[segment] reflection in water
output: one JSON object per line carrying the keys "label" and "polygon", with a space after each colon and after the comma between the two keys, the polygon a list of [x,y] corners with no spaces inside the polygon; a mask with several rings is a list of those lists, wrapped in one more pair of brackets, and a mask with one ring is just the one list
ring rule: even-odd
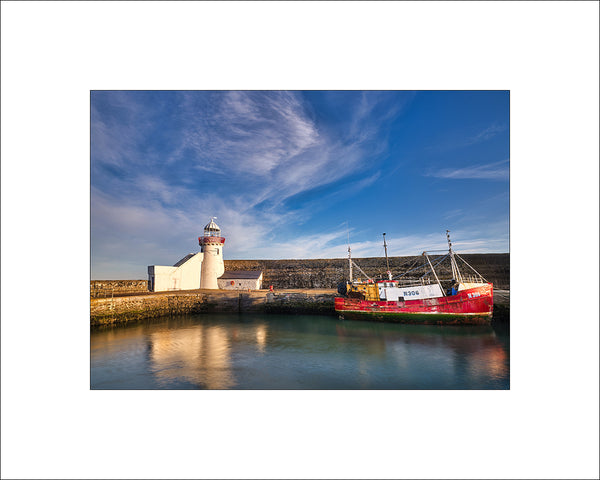
{"label": "reflection in water", "polygon": [[256,341],[260,352],[263,353],[265,352],[266,340],[267,334],[267,330],[265,325],[258,325],[256,329]]}
{"label": "reflection in water", "polygon": [[112,327],[91,331],[91,388],[160,389],[201,388],[207,389],[509,389],[509,362],[508,333],[483,326],[415,326],[338,320],[331,317],[271,315],[222,315],[187,316],[165,319],[129,327]]}
{"label": "reflection in water", "polygon": [[255,343],[258,352],[264,353],[266,344],[267,332],[267,326],[263,324],[229,328],[219,325],[204,325],[200,324],[185,328],[174,330],[163,330],[152,333],[147,337],[149,342],[151,366],[157,380],[162,386],[168,387],[170,383],[174,382],[186,381],[201,387],[211,389],[227,389],[235,386],[235,380],[232,373],[232,343],[250,344]]}
{"label": "reflection in water", "polygon": [[471,374],[479,377],[490,376],[497,378],[501,378],[505,372],[505,366],[508,360],[508,355],[499,345],[485,350],[473,353],[472,360],[469,365]]}
{"label": "reflection in water", "polygon": [[177,330],[169,330],[152,333],[149,337],[151,367],[159,382],[167,387],[170,382],[184,380],[211,389],[220,389],[231,388],[234,384],[230,369],[230,341],[226,330],[218,326],[205,327],[199,325],[192,328]]}
{"label": "reflection in water", "polygon": [[367,360],[374,356],[394,358],[395,362],[394,377],[403,377],[403,388],[421,389],[428,388],[509,388],[509,357],[508,352],[499,340],[495,331],[491,326],[451,326],[371,324],[363,322],[346,322],[336,325],[336,332],[341,342],[351,342],[359,338],[367,342],[367,350],[361,354],[359,373],[363,376],[373,375],[369,366],[374,363]]}

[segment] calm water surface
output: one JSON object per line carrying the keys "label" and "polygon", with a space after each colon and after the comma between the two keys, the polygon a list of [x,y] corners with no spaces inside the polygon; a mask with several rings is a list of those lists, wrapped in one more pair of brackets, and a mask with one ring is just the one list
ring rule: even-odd
{"label": "calm water surface", "polygon": [[91,330],[91,389],[509,389],[509,333],[507,328],[476,326],[423,326],[341,320],[328,316],[204,314],[164,318],[136,325],[95,329]]}

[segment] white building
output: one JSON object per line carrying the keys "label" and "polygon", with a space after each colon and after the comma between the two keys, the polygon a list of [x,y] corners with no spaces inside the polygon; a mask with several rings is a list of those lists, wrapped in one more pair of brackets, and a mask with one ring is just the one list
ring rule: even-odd
{"label": "white building", "polygon": [[188,290],[200,288],[200,278],[201,266],[203,257],[203,253],[190,253],[172,266],[148,266],[148,290],[156,292],[160,291],[179,290]]}
{"label": "white building", "polygon": [[219,289],[230,290],[258,290],[262,288],[262,282],[263,276],[262,271],[227,271],[217,279],[218,283]]}

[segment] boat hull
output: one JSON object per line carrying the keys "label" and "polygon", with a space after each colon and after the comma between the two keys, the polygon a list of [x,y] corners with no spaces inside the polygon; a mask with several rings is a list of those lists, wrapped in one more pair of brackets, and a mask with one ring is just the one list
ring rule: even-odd
{"label": "boat hull", "polygon": [[451,324],[486,325],[491,323],[493,308],[493,288],[491,283],[461,291],[455,295],[426,299],[399,301],[371,301],[342,297],[335,297],[335,310],[342,318],[365,320],[385,321],[403,323],[432,324]]}

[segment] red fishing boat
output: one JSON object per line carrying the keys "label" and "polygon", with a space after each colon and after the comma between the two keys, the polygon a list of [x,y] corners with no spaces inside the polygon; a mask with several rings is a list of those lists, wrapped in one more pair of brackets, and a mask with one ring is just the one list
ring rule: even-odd
{"label": "red fishing boat", "polygon": [[[404,323],[439,324],[490,324],[493,310],[493,285],[485,280],[482,276],[453,250],[448,231],[446,232],[449,247],[448,253],[441,258],[435,258],[433,264],[428,251],[421,255],[423,265],[410,269],[394,278],[390,272],[384,233],[384,242],[388,278],[375,280],[366,275],[352,260],[350,247],[348,247],[349,271],[349,282],[339,286],[338,291],[341,295],[335,298],[335,309],[341,318],[388,321]],[[353,267],[357,269],[365,276],[367,280],[353,279]],[[457,259],[471,269],[467,274],[461,273]],[[446,279],[441,273],[447,273]],[[444,261],[450,265],[444,265]]]}

